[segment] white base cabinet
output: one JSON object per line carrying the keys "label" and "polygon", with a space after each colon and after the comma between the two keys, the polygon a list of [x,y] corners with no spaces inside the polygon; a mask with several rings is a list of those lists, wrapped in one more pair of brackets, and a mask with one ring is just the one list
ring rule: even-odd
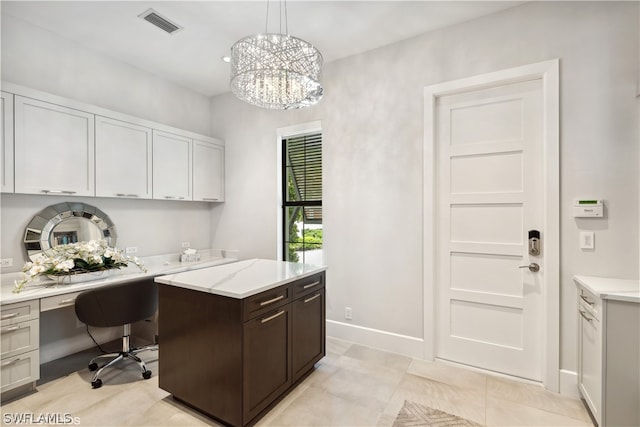
{"label": "white base cabinet", "polygon": [[39,304],[37,300],[2,306],[0,335],[1,341],[0,349],[1,357],[0,367],[1,371],[1,383],[0,392],[5,393],[16,388],[30,384],[35,388],[35,382],[40,378],[39,363]]}
{"label": "white base cabinet", "polygon": [[640,426],[640,304],[628,298],[614,299],[595,294],[578,283],[579,289],[578,319],[579,317],[578,380],[579,390],[599,426]]}

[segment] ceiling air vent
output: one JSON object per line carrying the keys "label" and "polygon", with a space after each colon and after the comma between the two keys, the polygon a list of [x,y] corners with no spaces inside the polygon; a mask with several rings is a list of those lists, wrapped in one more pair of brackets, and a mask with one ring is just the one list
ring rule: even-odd
{"label": "ceiling air vent", "polygon": [[150,9],[139,15],[139,17],[161,29],[166,32],[170,34],[177,32],[183,28],[157,13],[154,9]]}

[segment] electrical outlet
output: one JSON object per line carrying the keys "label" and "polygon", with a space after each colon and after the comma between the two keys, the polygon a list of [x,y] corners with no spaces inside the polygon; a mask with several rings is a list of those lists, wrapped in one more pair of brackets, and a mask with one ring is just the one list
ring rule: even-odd
{"label": "electrical outlet", "polygon": [[346,320],[352,320],[352,308],[350,307],[345,307],[345,315],[344,315]]}
{"label": "electrical outlet", "polygon": [[138,248],[136,247],[126,247],[125,251],[127,255],[128,254],[132,254],[137,253]]}
{"label": "electrical outlet", "polygon": [[1,259],[0,262],[0,267],[9,267],[13,266],[13,259],[11,258],[7,258],[5,259]]}
{"label": "electrical outlet", "polygon": [[182,242],[181,245],[182,248],[185,249],[190,248],[190,242]]}

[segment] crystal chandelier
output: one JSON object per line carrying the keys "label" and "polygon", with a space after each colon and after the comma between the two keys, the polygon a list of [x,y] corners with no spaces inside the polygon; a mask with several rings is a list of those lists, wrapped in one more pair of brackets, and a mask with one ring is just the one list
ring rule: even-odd
{"label": "crystal chandelier", "polygon": [[[268,2],[267,5],[267,23],[265,33],[245,37],[236,42],[231,49],[231,92],[245,102],[261,107],[273,109],[295,109],[314,105],[322,99],[323,92],[320,77],[323,58],[321,54],[312,44],[287,34],[275,33],[268,33]],[[286,24],[286,0],[285,1],[285,26]]]}

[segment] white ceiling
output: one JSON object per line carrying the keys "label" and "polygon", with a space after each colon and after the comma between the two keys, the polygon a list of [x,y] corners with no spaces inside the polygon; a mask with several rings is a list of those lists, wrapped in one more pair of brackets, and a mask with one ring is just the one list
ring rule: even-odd
{"label": "white ceiling", "polygon": [[[232,43],[245,36],[265,31],[267,0],[257,1],[10,1],[2,0],[2,13],[17,17],[117,59],[208,96],[229,91],[229,64],[222,62],[221,57],[229,54]],[[289,0],[286,3],[289,33],[312,43],[323,53],[325,63],[386,45],[432,30],[486,15],[523,3],[519,1],[326,1]],[[185,28],[171,35],[137,17],[150,8]],[[279,32],[278,9],[282,3],[278,0],[270,0],[269,32]]]}

